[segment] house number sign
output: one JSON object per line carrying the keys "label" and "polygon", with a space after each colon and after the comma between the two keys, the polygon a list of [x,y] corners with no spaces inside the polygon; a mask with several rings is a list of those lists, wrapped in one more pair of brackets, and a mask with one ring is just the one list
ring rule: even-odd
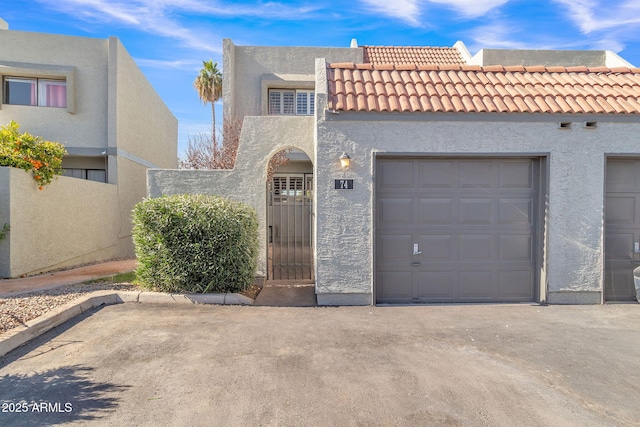
{"label": "house number sign", "polygon": [[350,190],[354,189],[354,184],[353,179],[336,179],[335,182],[335,189],[338,190],[344,190],[348,189]]}

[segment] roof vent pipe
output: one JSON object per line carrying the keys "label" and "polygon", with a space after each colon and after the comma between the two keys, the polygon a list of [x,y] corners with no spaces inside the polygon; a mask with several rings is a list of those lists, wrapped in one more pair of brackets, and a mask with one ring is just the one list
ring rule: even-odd
{"label": "roof vent pipe", "polygon": [[353,38],[351,39],[350,48],[358,48],[358,43],[356,38]]}

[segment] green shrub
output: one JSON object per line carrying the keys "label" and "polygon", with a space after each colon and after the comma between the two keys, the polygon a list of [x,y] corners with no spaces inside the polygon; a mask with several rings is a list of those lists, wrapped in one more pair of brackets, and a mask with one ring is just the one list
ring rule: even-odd
{"label": "green shrub", "polygon": [[178,195],[144,200],[135,206],[133,217],[133,237],[138,264],[136,274],[141,286],[165,292],[207,293],[212,292],[236,292],[246,290],[255,280],[258,249],[258,222],[255,210],[246,205],[217,196],[195,195]]}
{"label": "green shrub", "polygon": [[7,234],[10,230],[10,228],[9,224],[5,223],[1,229],[0,227],[0,241],[4,240],[6,238]]}
{"label": "green shrub", "polygon": [[19,125],[12,120],[7,126],[0,126],[0,166],[8,166],[23,169],[31,172],[35,181],[40,185],[40,189],[51,182],[55,176],[62,174],[62,157],[68,153],[62,144],[55,142],[47,141],[40,137],[32,135],[26,132],[22,133],[19,132]]}

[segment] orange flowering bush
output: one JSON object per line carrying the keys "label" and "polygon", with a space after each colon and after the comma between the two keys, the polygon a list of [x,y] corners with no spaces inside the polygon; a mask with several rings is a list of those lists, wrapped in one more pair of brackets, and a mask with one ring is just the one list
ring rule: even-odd
{"label": "orange flowering bush", "polygon": [[41,137],[19,132],[19,125],[12,120],[8,125],[0,127],[0,166],[8,166],[23,169],[32,173],[34,179],[39,185],[40,189],[51,182],[55,176],[62,174],[62,157],[68,153],[62,144],[45,140]]}

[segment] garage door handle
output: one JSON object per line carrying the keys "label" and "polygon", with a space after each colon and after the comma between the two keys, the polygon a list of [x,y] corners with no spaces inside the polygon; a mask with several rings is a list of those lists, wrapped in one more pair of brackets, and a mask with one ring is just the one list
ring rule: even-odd
{"label": "garage door handle", "polygon": [[421,266],[421,262],[414,261],[413,263],[412,261],[412,266],[415,267]]}

